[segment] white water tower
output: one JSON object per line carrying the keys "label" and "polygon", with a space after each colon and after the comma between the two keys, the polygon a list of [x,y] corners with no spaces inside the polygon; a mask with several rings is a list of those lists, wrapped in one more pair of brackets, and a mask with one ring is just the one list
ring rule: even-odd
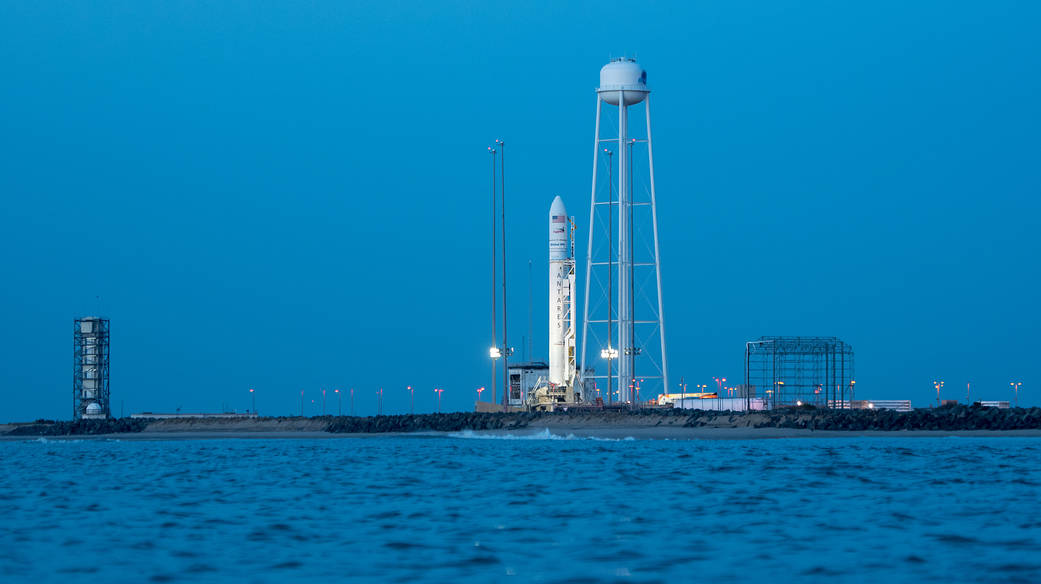
{"label": "white water tower", "polygon": [[[661,281],[661,268],[651,134],[651,119],[646,71],[633,59],[622,58],[611,61],[601,69],[597,94],[592,183],[580,371],[595,369],[596,374],[582,375],[587,397],[601,396],[605,402],[635,403],[637,391],[641,402],[669,390]],[[630,130],[630,114],[642,106],[646,130],[633,135]],[[613,130],[614,120],[602,123],[613,114],[617,115],[617,130]]]}

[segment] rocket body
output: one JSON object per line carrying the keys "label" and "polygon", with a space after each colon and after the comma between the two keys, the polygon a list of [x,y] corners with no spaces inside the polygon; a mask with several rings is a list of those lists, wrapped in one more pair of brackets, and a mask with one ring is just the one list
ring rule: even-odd
{"label": "rocket body", "polygon": [[575,312],[573,308],[573,294],[575,287],[575,273],[569,235],[570,223],[565,206],[560,197],[556,196],[552,202],[549,214],[549,336],[549,382],[554,385],[567,386],[571,395],[575,371]]}

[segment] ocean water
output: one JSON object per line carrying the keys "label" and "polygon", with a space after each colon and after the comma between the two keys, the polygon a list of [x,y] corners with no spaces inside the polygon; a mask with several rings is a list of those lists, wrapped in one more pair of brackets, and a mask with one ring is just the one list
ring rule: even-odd
{"label": "ocean water", "polygon": [[33,440],[0,442],[0,581],[41,584],[52,582],[606,582],[1041,582],[1041,438],[872,438],[685,441],[569,439],[544,432],[521,439],[489,438],[473,434],[379,438],[192,440]]}

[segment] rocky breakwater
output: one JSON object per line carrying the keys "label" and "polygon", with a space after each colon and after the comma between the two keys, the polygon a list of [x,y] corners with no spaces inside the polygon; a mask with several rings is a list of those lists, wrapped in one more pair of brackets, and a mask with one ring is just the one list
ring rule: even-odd
{"label": "rocky breakwater", "polygon": [[431,414],[354,417],[343,416],[192,419],[141,420],[129,419],[58,421],[38,420],[32,423],[5,425],[7,436],[49,436],[94,435],[136,432],[157,433],[215,433],[239,434],[263,432],[358,434],[499,430],[506,431],[541,427],[562,429],[676,427],[701,428],[783,428],[836,431],[898,431],[1041,430],[1041,407],[1004,409],[959,405],[950,407],[923,409],[906,412],[879,409],[831,410],[803,407],[754,412],[700,411],[649,408],[635,411],[578,409],[569,412],[537,413],[494,413],[460,412]]}
{"label": "rocky breakwater", "polygon": [[17,424],[5,435],[12,436],[58,436],[81,435],[96,435],[135,432],[141,432],[149,425],[147,420],[124,418],[112,419],[101,419],[65,421],[38,420],[32,423],[22,424]]}
{"label": "rocky breakwater", "polygon": [[441,432],[453,432],[465,430],[514,430],[532,427],[568,428],[585,427],[639,427],[669,425],[681,426],[690,413],[675,409],[605,410],[580,408],[569,411],[510,413],[467,412],[409,415],[396,415],[369,417],[330,417],[325,431],[336,433],[372,433],[432,431]]}
{"label": "rocky breakwater", "polygon": [[325,428],[328,433],[373,433],[433,431],[442,432],[451,432],[465,430],[507,430],[527,427],[532,420],[538,418],[538,414],[526,413],[494,413],[457,412],[451,413],[407,415],[391,415],[368,417],[331,417]]}
{"label": "rocky breakwater", "polygon": [[918,409],[908,412],[878,409],[836,410],[818,409],[810,407],[788,408],[743,414],[727,412],[700,412],[687,420],[685,427],[726,427],[791,428],[817,430],[850,431],[900,431],[904,430],[947,431],[990,430],[1041,430],[1041,407],[1001,409],[988,407],[957,405],[940,408]]}

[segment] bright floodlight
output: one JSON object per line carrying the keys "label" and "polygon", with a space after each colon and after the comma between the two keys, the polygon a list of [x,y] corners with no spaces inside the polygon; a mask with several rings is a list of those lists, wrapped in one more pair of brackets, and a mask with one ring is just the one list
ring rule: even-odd
{"label": "bright floodlight", "polygon": [[618,355],[618,350],[613,348],[609,347],[602,350],[601,353],[601,357],[605,359],[617,359]]}
{"label": "bright floodlight", "polygon": [[497,347],[491,347],[489,350],[489,354],[490,358],[495,359],[497,359],[501,357],[501,352],[499,348]]}

